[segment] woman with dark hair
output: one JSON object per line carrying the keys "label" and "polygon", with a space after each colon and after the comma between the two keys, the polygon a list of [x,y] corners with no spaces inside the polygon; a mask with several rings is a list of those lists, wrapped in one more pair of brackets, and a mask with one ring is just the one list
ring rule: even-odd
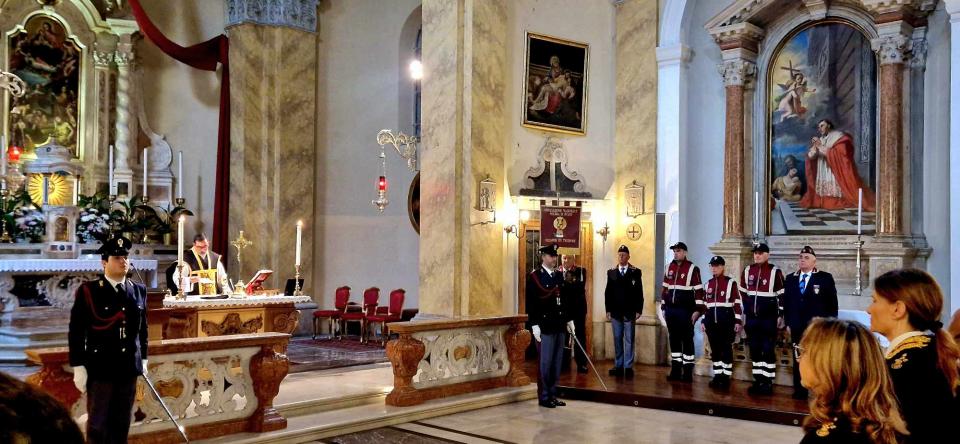
{"label": "woman with dark hair", "polygon": [[920,269],[901,269],[884,273],[875,280],[873,299],[868,311],[871,317],[871,328],[891,341],[886,354],[886,360],[900,406],[910,434],[908,442],[917,443],[941,442],[945,437],[955,435],[954,424],[960,417],[957,394],[960,383],[960,350],[952,337],[943,328],[940,318],[943,308],[943,293],[933,277]]}
{"label": "woman with dark hair", "polygon": [[830,318],[815,318],[807,328],[796,350],[802,383],[812,394],[809,402],[810,412],[804,423],[806,434],[801,443],[896,444],[905,432],[905,427],[898,408],[889,374],[884,369],[884,356],[877,341],[867,329],[857,322]]}

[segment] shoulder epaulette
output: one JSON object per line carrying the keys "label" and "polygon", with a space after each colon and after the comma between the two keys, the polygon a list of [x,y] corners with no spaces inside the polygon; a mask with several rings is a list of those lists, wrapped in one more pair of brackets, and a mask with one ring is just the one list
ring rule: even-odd
{"label": "shoulder epaulette", "polygon": [[[924,335],[919,335],[908,338],[900,343],[894,348],[887,352],[886,359],[890,359],[904,351],[912,349],[925,348],[931,343],[932,339],[930,336]],[[902,367],[902,362],[899,363]],[[904,363],[907,360],[903,360]]]}

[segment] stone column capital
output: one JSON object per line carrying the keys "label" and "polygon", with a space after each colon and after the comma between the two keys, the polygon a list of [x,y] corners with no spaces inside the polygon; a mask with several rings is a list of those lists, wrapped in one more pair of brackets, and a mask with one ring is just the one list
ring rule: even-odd
{"label": "stone column capital", "polygon": [[915,35],[911,42],[911,56],[909,62],[910,68],[924,70],[926,66],[926,58],[929,45],[924,35],[919,36]]}
{"label": "stone column capital", "polygon": [[132,50],[132,48],[129,49],[125,48],[124,49],[118,48],[113,54],[113,60],[117,65],[119,67],[127,67],[133,64],[135,60],[135,54]]}
{"label": "stone column capital", "polygon": [[100,67],[106,67],[110,66],[113,62],[114,58],[114,52],[110,51],[105,51],[100,49],[94,48],[92,52],[93,57],[95,66]]}
{"label": "stone column capital", "polygon": [[717,65],[719,72],[723,78],[725,86],[743,86],[756,74],[756,66],[753,62],[742,59],[729,60]]}
{"label": "stone column capital", "polygon": [[317,7],[320,0],[226,0],[227,12],[226,27],[247,23],[271,26],[283,26],[313,33],[317,32]]}
{"label": "stone column capital", "polygon": [[871,41],[872,49],[880,56],[880,65],[895,64],[904,64],[910,57],[913,40],[904,34],[893,34],[883,35]]}

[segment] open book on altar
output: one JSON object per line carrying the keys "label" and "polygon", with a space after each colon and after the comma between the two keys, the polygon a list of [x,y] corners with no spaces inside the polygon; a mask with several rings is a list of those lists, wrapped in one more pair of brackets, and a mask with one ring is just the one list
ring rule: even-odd
{"label": "open book on altar", "polygon": [[271,276],[273,272],[272,270],[259,270],[251,279],[247,284],[245,288],[245,291],[247,295],[254,294],[254,292],[262,290],[262,286],[263,282]]}

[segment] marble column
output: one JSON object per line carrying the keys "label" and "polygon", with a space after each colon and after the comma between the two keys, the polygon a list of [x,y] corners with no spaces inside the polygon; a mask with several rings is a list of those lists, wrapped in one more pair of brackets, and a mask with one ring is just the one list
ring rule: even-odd
{"label": "marble column", "polygon": [[116,87],[115,158],[115,168],[114,177],[117,184],[118,195],[125,197],[136,196],[138,189],[134,188],[133,174],[130,159],[137,156],[136,149],[137,121],[132,101],[131,75],[134,68],[135,59],[133,34],[123,34],[112,57],[117,67]]}
{"label": "marble column", "polygon": [[113,141],[113,131],[110,125],[114,100],[111,93],[114,80],[113,69],[113,52],[103,48],[98,45],[91,52],[93,56],[96,82],[96,96],[100,97],[96,123],[97,125],[96,150],[92,160],[85,161],[95,166],[88,171],[96,171],[91,177],[85,177],[81,184],[82,188],[79,193],[86,195],[93,195],[97,190],[98,183],[108,183],[109,178],[108,167],[109,148]]}
{"label": "marble column", "polygon": [[[960,116],[960,0],[945,0],[945,8],[950,17],[950,116]],[[949,185],[949,203],[950,225],[949,232],[950,244],[947,248],[951,264],[960,264],[960,219],[960,174],[950,174]],[[960,171],[960,118],[951,118],[949,132],[949,171],[955,172]],[[951,265],[947,290],[950,300],[950,311],[960,310],[960,267]]]}
{"label": "marble column", "polygon": [[744,118],[744,95],[746,78],[755,74],[755,64],[751,61],[740,59],[724,61],[719,68],[724,81],[726,98],[725,136],[724,149],[724,190],[723,239],[738,239],[744,237],[744,187],[742,178],[744,173],[744,139],[745,135]]}
{"label": "marble column", "polygon": [[904,65],[909,56],[911,41],[909,34],[901,33],[901,30],[912,31],[912,26],[901,24],[881,26],[880,37],[872,41],[872,46],[879,56],[880,62],[879,75],[880,79],[879,102],[878,172],[879,182],[877,192],[877,234],[881,236],[899,236],[904,234],[903,217],[904,185],[904,158],[903,105]]}
{"label": "marble column", "polygon": [[685,215],[680,213],[680,201],[686,187],[680,178],[682,152],[686,152],[687,137],[685,131],[687,107],[687,64],[691,55],[690,48],[680,43],[668,46],[658,46],[656,50],[658,66],[657,85],[658,106],[657,125],[657,197],[656,202],[657,212],[665,214],[664,241],[663,250],[656,253],[669,258],[670,252],[667,247],[679,241],[684,227]]}
{"label": "marble column", "polygon": [[302,245],[304,293],[322,302],[322,295],[314,294],[314,269],[320,261],[312,256],[316,225],[313,220],[316,143],[316,107],[317,69],[316,2],[295,2],[299,8],[302,3],[306,9],[283,9],[280,1],[265,9],[257,8],[254,0],[229,0],[227,4],[230,45],[231,81],[231,146],[229,238],[234,240],[241,230],[253,244],[242,252],[242,266],[238,269],[235,248],[230,250],[227,266],[228,274],[234,279],[249,280],[258,269],[272,269],[274,274],[264,287],[283,289],[287,279],[294,277],[296,222],[304,221]]}
{"label": "marble column", "polygon": [[[503,314],[503,232],[499,224],[479,224],[490,219],[490,213],[475,211],[478,183],[488,176],[499,185],[504,183],[504,153],[506,145],[507,123],[506,119],[489,117],[502,115],[507,79],[507,8],[505,0],[425,0],[422,7],[423,23],[423,41],[422,58],[424,73],[422,94],[421,199],[419,317]],[[503,197],[497,195],[496,208],[502,208]]]}
{"label": "marble column", "polygon": [[[627,0],[617,6],[615,19],[616,27],[616,105],[614,143],[614,173],[613,194],[615,198],[611,216],[612,233],[605,244],[609,250],[608,257],[615,257],[618,245],[627,244],[631,253],[631,263],[642,270],[645,299],[643,314],[637,326],[635,345],[637,362],[651,364],[665,362],[666,352],[665,329],[658,324],[656,312],[656,296],[660,284],[654,280],[658,274],[656,256],[663,253],[657,250],[655,235],[656,230],[653,203],[659,200],[657,176],[657,135],[658,67],[656,59],[649,56],[657,51],[657,37],[658,9],[656,3],[643,0]],[[645,186],[645,214],[632,218],[625,217],[625,188],[634,181]],[[643,231],[641,237],[636,241],[626,238],[627,226],[638,223]],[[598,331],[610,331],[608,326],[604,325]],[[682,47],[677,59],[682,64]]]}

